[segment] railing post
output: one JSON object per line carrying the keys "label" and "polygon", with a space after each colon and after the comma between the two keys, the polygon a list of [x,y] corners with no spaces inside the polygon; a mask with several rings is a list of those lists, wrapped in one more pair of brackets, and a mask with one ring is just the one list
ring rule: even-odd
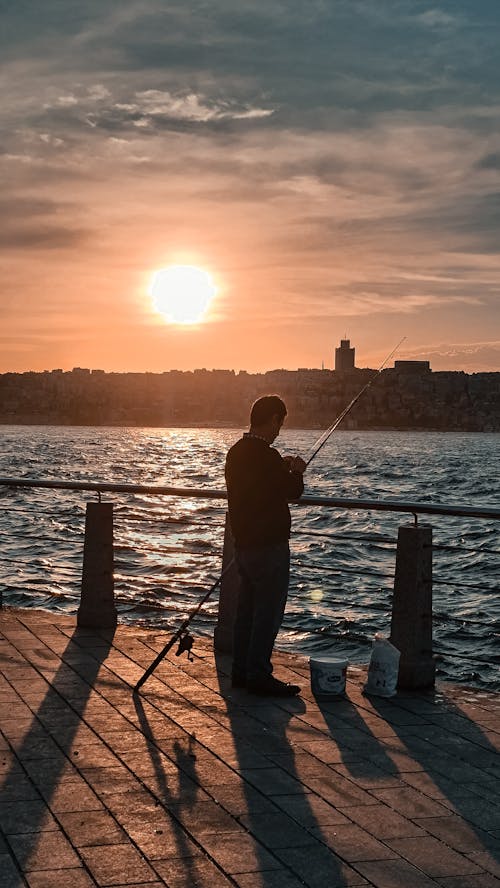
{"label": "railing post", "polygon": [[400,525],[398,533],[390,641],[401,651],[399,671],[398,687],[402,689],[414,689],[430,687],[435,683],[435,664],[432,653],[432,526],[427,524],[414,525]]}
{"label": "railing post", "polygon": [[116,626],[117,616],[114,600],[113,553],[113,503],[87,502],[86,507],[85,534],[81,592],[81,602],[77,617],[77,626],[89,628],[110,628]]}
{"label": "railing post", "polygon": [[[236,565],[234,562],[222,579],[219,600],[218,620],[214,632],[214,648],[222,653],[232,653],[233,642],[232,638],[239,584],[239,577]],[[222,571],[229,565],[234,556],[233,541],[228,512],[226,513],[223,550]]]}

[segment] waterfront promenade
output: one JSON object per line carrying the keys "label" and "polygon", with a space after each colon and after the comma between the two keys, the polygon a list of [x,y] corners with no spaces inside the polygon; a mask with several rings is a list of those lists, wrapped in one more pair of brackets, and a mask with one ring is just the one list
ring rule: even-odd
{"label": "waterfront promenade", "polygon": [[261,699],[229,688],[229,658],[214,655],[210,641],[196,638],[193,663],[171,652],[135,697],[130,690],[169,637],[155,631],[119,626],[113,635],[77,629],[73,618],[35,611],[3,608],[0,619],[0,888],[89,888],[93,886],[133,886],[181,888],[299,888],[338,888],[366,885],[382,888],[491,888],[500,884],[500,698],[496,694],[446,685],[429,694],[402,694],[390,700],[362,696],[363,670],[350,669],[346,698],[319,704],[311,695],[307,659],[278,653],[276,673],[303,686],[302,698],[288,700]]}

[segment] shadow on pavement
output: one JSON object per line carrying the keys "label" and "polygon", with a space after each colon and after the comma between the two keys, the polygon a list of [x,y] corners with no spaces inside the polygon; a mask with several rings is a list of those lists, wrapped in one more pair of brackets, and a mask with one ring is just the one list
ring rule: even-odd
{"label": "shadow on pavement", "polygon": [[[23,643],[23,652],[11,677],[5,672],[8,681],[30,707],[32,714],[28,720],[2,718],[2,729],[13,751],[12,759],[3,779],[0,795],[1,828],[7,845],[20,870],[35,869],[48,870],[52,867],[81,867],[81,862],[57,827],[56,822],[48,810],[55,796],[65,792],[78,791],[79,774],[73,763],[75,752],[73,745],[90,695],[101,666],[112,646],[113,632],[92,636],[95,640],[91,655],[79,642],[89,640],[89,631],[75,629],[65,648],[56,655],[34,634],[28,653]],[[13,869],[9,888],[16,888],[16,879],[25,884]],[[60,665],[51,673],[51,664],[56,662]],[[47,856],[47,861],[38,861],[40,855]]]}
{"label": "shadow on pavement", "polygon": [[230,689],[230,658],[216,652],[216,662],[220,691],[225,702],[234,747],[235,765],[242,777],[238,793],[233,793],[230,799],[221,787],[220,802],[230,809],[250,833],[247,852],[250,861],[248,875],[235,874],[238,884],[261,888],[297,888],[306,884],[310,888],[346,888],[357,874],[328,847],[328,835],[347,820],[335,807],[309,787],[316,781],[323,783],[332,773],[328,767],[298,746],[295,742],[317,731],[301,719],[307,707],[300,697],[291,699],[259,698],[244,691]]}
{"label": "shadow on pavement", "polygon": [[[405,794],[387,790],[382,796],[383,801],[396,807],[406,807],[417,802],[411,791],[423,794],[422,810],[414,809],[412,820],[432,837],[421,842],[418,851],[402,839],[397,850],[408,859],[417,861],[424,855],[441,850],[440,842],[470,859],[470,877],[481,872],[473,867],[480,867],[497,877],[500,873],[500,760],[498,754],[500,735],[498,731],[498,704],[495,697],[484,692],[444,685],[433,694],[399,694],[393,702],[370,697],[373,708],[392,725],[394,738],[383,738],[384,749],[394,759],[401,757],[401,776],[410,789]],[[420,723],[405,725],[404,712],[420,717]],[[442,875],[440,861],[436,861],[433,872],[436,878]],[[488,736],[488,724],[497,726]]]}

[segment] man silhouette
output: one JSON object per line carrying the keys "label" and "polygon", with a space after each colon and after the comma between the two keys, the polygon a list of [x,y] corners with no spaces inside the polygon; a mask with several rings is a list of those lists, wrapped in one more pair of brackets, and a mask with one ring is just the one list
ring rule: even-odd
{"label": "man silhouette", "polygon": [[291,520],[288,503],[299,498],[304,488],[302,476],[307,464],[299,457],[283,457],[271,445],[279,434],[287,413],[285,403],[277,395],[266,395],[255,401],[251,410],[249,431],[229,449],[226,459],[225,473],[228,495],[229,517],[234,540],[236,562],[241,580],[234,628],[232,687],[246,687],[249,692],[265,696],[295,696],[301,689],[297,686],[274,678],[271,658],[275,640],[283,618],[288,592],[290,558],[289,543]]}

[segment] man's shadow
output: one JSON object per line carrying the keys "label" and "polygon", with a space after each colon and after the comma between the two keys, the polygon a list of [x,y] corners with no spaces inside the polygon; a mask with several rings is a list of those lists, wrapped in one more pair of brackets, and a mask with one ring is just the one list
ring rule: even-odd
{"label": "man's shadow", "polygon": [[[56,658],[49,646],[44,645],[42,630],[38,644],[20,652],[27,665],[38,672],[40,679],[49,683],[42,701],[31,706],[33,717],[24,734],[21,729],[9,740],[13,750],[12,765],[7,772],[0,791],[0,802],[17,809],[13,822],[4,829],[8,846],[20,870],[24,871],[45,836],[42,826],[47,825],[48,810],[57,791],[66,781],[78,778],[78,773],[71,760],[71,750],[101,666],[107,657],[112,645],[114,630],[94,633],[88,630],[76,628],[61,654],[57,655],[61,662],[52,676],[47,678],[48,665]],[[22,823],[16,827],[16,816],[22,818]],[[16,681],[14,673],[12,683],[15,691]],[[75,866],[80,865],[75,854]],[[19,885],[24,883],[19,876]]]}
{"label": "man's shadow", "polygon": [[302,884],[319,888],[331,883],[339,888],[351,884],[342,862],[322,841],[322,825],[330,820],[331,824],[345,822],[346,818],[322,799],[310,791],[304,783],[304,769],[311,768],[311,779],[316,767],[319,775],[326,766],[292,745],[289,734],[302,729],[307,731],[310,726],[295,719],[306,711],[306,705],[300,697],[282,699],[257,697],[244,691],[231,689],[230,674],[231,657],[214,651],[220,693],[225,702],[234,749],[234,765],[241,774],[240,795],[226,793],[221,786],[217,800],[236,816],[253,837],[251,852],[255,857],[253,866],[260,876],[259,888],[274,888],[281,884],[298,888]]}

